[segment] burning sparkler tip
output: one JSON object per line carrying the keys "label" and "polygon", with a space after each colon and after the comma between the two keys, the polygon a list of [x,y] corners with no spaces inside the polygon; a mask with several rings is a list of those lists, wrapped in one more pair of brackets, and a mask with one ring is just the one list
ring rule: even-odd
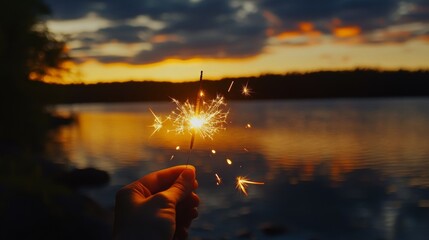
{"label": "burning sparkler tip", "polygon": [[176,100],[172,101],[176,104],[177,113],[173,111],[170,117],[174,127],[173,131],[177,133],[183,133],[188,132],[192,135],[198,134],[203,138],[207,137],[211,139],[213,138],[213,135],[220,131],[225,129],[224,126],[228,113],[228,112],[223,109],[226,104],[223,99],[224,98],[219,96],[207,103],[200,104],[198,108],[197,107],[198,104],[194,105],[187,101],[183,104]]}

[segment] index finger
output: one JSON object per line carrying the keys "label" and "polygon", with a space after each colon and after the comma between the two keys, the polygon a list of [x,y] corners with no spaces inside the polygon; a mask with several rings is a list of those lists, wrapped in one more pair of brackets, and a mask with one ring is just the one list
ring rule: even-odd
{"label": "index finger", "polygon": [[191,165],[180,165],[176,166],[154,172],[147,175],[136,181],[144,185],[152,194],[166,190],[175,183],[175,182],[180,175],[185,169],[189,169],[195,172],[195,167]]}

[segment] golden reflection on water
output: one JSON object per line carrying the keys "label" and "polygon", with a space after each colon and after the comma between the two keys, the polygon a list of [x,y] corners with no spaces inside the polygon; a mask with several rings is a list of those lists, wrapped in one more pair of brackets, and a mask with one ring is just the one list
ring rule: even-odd
{"label": "golden reflection on water", "polygon": [[141,149],[147,142],[150,129],[141,123],[149,123],[150,117],[145,114],[111,113],[79,113],[76,125],[62,128],[58,135],[61,142],[65,143],[66,152],[73,164],[79,167],[94,166],[109,170],[113,169],[119,164],[125,164],[128,162],[141,161],[142,156]]}
{"label": "golden reflection on water", "polygon": [[[226,131],[222,131],[215,136],[213,140],[197,138],[194,147],[195,151],[207,151],[207,158],[205,164],[211,164],[209,155],[214,148],[217,156],[229,156],[233,154],[239,154],[245,164],[252,164],[252,154],[262,154],[269,168],[266,178],[270,178],[275,169],[301,168],[297,181],[308,181],[314,178],[315,168],[323,164],[327,165],[326,173],[334,183],[342,180],[344,175],[356,169],[365,168],[378,168],[386,174],[407,177],[410,185],[418,185],[429,186],[429,160],[429,150],[426,138],[429,134],[429,114],[416,111],[408,113],[394,107],[398,105],[389,103],[378,108],[360,108],[359,102],[352,106],[347,105],[333,106],[306,105],[302,103],[277,102],[239,103],[233,104]],[[189,134],[179,135],[162,130],[151,136],[152,131],[153,117],[148,108],[149,104],[143,104],[139,111],[78,111],[78,124],[64,127],[58,132],[57,138],[63,145],[67,156],[72,164],[79,167],[92,166],[111,171],[127,166],[132,166],[145,161],[152,161],[155,169],[157,163],[175,161],[182,165],[185,161],[190,138]],[[162,104],[157,114],[168,115],[169,109]]]}
{"label": "golden reflection on water", "polygon": [[[231,238],[237,229],[258,229],[262,220],[277,221],[290,229],[301,229],[307,235],[336,226],[335,231],[314,238],[339,239],[392,239],[396,238],[413,239],[417,236],[426,236],[429,180],[429,151],[427,140],[429,133],[429,99],[368,99],[360,100],[258,101],[229,103],[230,112],[226,131],[220,131],[213,140],[197,137],[191,154],[190,163],[196,166],[200,187],[197,192],[203,201],[199,208],[201,214],[191,230],[194,236],[204,237]],[[153,117],[148,108],[156,110],[157,115],[167,116],[172,109],[172,103],[137,103],[133,104],[99,104],[62,107],[66,111],[71,109],[78,117],[78,122],[74,125],[62,127],[56,134],[71,165],[81,167],[94,167],[109,171],[111,178],[109,185],[94,192],[91,196],[110,208],[114,207],[114,194],[122,186],[149,172],[173,165],[186,163],[191,135],[168,133],[163,129],[151,137]],[[234,180],[238,175],[266,183],[262,186],[249,186],[249,196],[244,197],[236,191]],[[211,226],[208,231],[201,231],[207,224]],[[297,236],[291,231],[288,236]],[[52,153],[59,155],[52,147]],[[228,165],[227,159],[233,163]]]}

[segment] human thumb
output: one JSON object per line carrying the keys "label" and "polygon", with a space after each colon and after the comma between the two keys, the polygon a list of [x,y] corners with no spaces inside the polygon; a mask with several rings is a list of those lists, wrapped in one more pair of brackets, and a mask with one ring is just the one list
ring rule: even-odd
{"label": "human thumb", "polygon": [[174,184],[168,189],[165,192],[168,196],[174,203],[178,203],[191,193],[194,189],[195,175],[195,169],[193,168],[186,168],[180,175],[176,180]]}

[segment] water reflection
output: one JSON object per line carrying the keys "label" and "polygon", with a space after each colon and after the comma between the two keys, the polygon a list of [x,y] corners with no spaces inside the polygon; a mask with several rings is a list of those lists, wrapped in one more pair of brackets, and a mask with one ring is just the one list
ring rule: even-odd
{"label": "water reflection", "polygon": [[[429,150],[426,139],[429,134],[429,99],[391,99],[373,100],[353,100],[234,102],[230,103],[231,115],[227,131],[219,133],[215,139],[196,139],[190,162],[197,166],[200,185],[199,194],[203,202],[200,208],[200,215],[192,230],[192,236],[210,239],[244,237],[256,239],[275,239],[264,226],[275,226],[279,229],[277,239],[341,239],[424,239],[429,232],[426,228],[429,222]],[[101,189],[91,189],[86,192],[106,207],[113,207],[115,190],[149,172],[173,165],[186,163],[189,135],[173,135],[160,132],[151,137],[153,117],[147,108],[156,109],[157,114],[166,115],[173,109],[171,103],[138,103],[133,104],[104,104],[60,106],[59,110],[76,112],[79,120],[76,125],[62,128],[57,134],[57,139],[63,146],[68,164],[80,167],[91,166],[109,171],[112,177],[111,185]],[[235,190],[235,178],[238,174],[266,182],[264,186],[250,186],[248,198]],[[215,173],[219,174],[223,181],[221,185],[217,186]],[[225,159],[232,159],[232,164],[228,165]]]}

